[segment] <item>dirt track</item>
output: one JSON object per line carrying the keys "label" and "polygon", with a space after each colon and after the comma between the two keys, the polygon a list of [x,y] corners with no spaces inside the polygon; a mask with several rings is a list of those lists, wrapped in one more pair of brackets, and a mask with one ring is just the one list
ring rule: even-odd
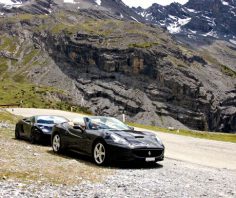
{"label": "dirt track", "polygon": [[[163,133],[162,132],[158,132],[159,137],[162,139],[166,147],[166,152],[165,156],[168,158],[205,166],[217,168],[224,169],[236,170],[236,144],[232,143],[223,142],[207,140],[195,138]],[[26,116],[24,117],[35,115],[62,115],[68,118],[69,120],[82,115],[76,113],[66,112],[56,110],[36,109],[7,109],[12,113],[19,115]]]}

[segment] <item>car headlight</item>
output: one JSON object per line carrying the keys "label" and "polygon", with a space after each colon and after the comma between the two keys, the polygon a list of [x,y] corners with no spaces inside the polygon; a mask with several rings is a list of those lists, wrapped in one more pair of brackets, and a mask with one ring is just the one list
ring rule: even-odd
{"label": "car headlight", "polygon": [[41,132],[48,133],[49,131],[49,130],[43,126],[38,127],[43,131]]}
{"label": "car headlight", "polygon": [[124,145],[129,145],[128,141],[127,141],[123,138],[115,134],[111,134],[110,136],[112,140],[116,143]]}
{"label": "car headlight", "polygon": [[161,139],[157,136],[155,136],[155,137],[157,141],[160,145],[163,145],[163,143]]}

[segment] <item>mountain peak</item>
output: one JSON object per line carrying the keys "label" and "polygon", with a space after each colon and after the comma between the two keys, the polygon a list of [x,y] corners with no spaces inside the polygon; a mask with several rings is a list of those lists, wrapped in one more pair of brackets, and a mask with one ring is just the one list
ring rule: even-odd
{"label": "mountain peak", "polygon": [[193,39],[197,40],[199,37],[204,38],[208,38],[221,39],[226,40],[234,44],[236,39],[236,0],[190,0],[184,5],[177,3],[173,3],[167,6],[162,6],[157,4],[153,4],[152,6],[147,9],[140,11],[141,10],[136,10],[137,13],[141,15],[145,18],[147,22],[155,24],[168,29],[171,34],[186,36],[189,39]]}

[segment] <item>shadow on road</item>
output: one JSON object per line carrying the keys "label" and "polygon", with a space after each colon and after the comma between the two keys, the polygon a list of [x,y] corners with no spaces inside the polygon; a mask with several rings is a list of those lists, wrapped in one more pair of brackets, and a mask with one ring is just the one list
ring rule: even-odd
{"label": "shadow on road", "polygon": [[[101,166],[101,168],[116,169],[156,169],[163,168],[163,165],[162,165],[158,163],[152,163],[136,162],[113,162],[115,161],[109,163],[107,164],[109,165]],[[84,163],[89,166],[99,167],[94,163],[92,158],[88,156],[82,155],[72,151],[66,151],[62,154],[55,154],[52,150],[48,150],[47,152],[53,155],[58,155],[56,156],[61,157],[67,159],[72,159],[77,161],[81,163]]]}
{"label": "shadow on road", "polygon": [[51,141],[50,140],[46,140],[40,141],[36,143],[32,144],[30,142],[27,138],[16,139],[15,137],[11,138],[16,141],[22,141],[26,143],[31,145],[38,146],[50,147],[51,145]]}
{"label": "shadow on road", "polygon": [[67,159],[72,159],[76,160],[80,162],[83,162],[94,165],[93,162],[93,161],[90,157],[76,153],[77,152],[69,151],[70,150],[65,151],[61,154],[57,154],[52,151],[54,150],[49,149],[51,150],[46,151],[49,153],[53,155]]}
{"label": "shadow on road", "polygon": [[162,165],[158,163],[146,163],[142,162],[144,163],[138,162],[117,162],[119,163],[112,162],[112,165],[111,163],[110,168],[119,169],[158,169],[163,168],[163,165]]}

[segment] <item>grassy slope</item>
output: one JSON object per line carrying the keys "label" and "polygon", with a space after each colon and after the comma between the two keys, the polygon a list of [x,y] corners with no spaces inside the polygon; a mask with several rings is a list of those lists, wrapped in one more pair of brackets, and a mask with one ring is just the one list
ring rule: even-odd
{"label": "grassy slope", "polygon": [[3,121],[3,122],[7,122],[11,124],[15,124],[20,118],[21,117],[12,114],[4,110],[1,110],[0,108],[0,122]]}
{"label": "grassy slope", "polygon": [[236,143],[236,134],[230,134],[222,133],[197,131],[187,130],[181,130],[183,129],[177,130],[170,130],[165,128],[161,128],[156,126],[150,126],[134,123],[127,123],[131,126],[145,129],[154,131],[167,133],[180,135],[194,137],[194,138],[198,138],[212,140],[228,142]]}
{"label": "grassy slope", "polygon": [[[58,109],[65,110],[70,110],[72,105],[68,102],[61,101],[57,96],[62,95],[66,96],[68,94],[64,91],[52,87],[40,86],[33,84],[27,80],[27,76],[29,71],[35,66],[39,66],[47,64],[47,59],[42,58],[43,52],[39,49],[35,49],[32,42],[30,44],[28,40],[21,41],[23,40],[16,36],[12,36],[6,32],[0,35],[0,51],[7,53],[8,57],[0,56],[0,105],[21,104],[21,107],[48,108]],[[32,15],[20,15],[19,17],[15,18],[6,19],[5,23],[11,23],[16,22],[20,20],[30,20],[34,18]],[[88,109],[77,106],[74,109],[75,112],[84,112],[89,113]],[[56,97],[59,100],[55,100]],[[4,21],[0,21],[2,23]]]}

